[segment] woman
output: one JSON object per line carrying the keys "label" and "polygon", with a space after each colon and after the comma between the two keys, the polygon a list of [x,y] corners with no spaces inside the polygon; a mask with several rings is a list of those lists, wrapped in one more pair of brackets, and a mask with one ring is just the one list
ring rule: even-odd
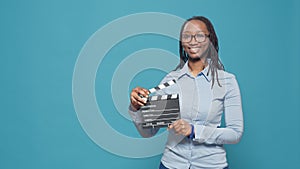
{"label": "woman", "polygon": [[[240,141],[243,131],[243,117],[239,87],[234,75],[224,71],[224,67],[218,56],[218,40],[212,24],[207,18],[201,16],[197,16],[189,19],[183,24],[180,35],[179,49],[180,55],[180,62],[176,69],[168,74],[162,81],[162,83],[175,79],[178,85],[169,86],[157,94],[168,94],[179,93],[180,99],[180,109],[181,119],[176,121],[168,127],[169,134],[164,153],[161,160],[160,169],[164,169],[168,168],[173,169],[209,169],[219,169],[228,168],[228,164],[226,158],[226,152],[222,144],[235,144]],[[138,130],[143,137],[150,137],[155,135],[159,129],[155,128],[142,128],[141,123],[141,116],[138,109],[146,103],[140,96],[147,97],[149,93],[145,88],[138,87],[133,89],[130,96],[131,104],[129,112]],[[223,112],[225,115],[225,127],[220,127]]]}

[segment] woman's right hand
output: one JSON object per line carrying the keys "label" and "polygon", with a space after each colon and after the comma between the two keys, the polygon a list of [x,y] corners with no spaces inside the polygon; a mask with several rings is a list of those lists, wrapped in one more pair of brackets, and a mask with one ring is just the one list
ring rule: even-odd
{"label": "woman's right hand", "polygon": [[[149,94],[149,91],[146,89],[141,87],[137,87],[135,88],[131,91],[130,98],[132,108],[135,108],[133,109],[138,110],[141,106],[145,105],[146,101],[147,100],[142,98],[147,98]],[[143,97],[140,97],[141,96]]]}

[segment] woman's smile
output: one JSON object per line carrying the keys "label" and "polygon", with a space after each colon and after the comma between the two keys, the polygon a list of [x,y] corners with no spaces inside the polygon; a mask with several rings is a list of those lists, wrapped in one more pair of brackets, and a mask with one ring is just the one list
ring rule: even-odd
{"label": "woman's smile", "polygon": [[195,54],[199,53],[201,47],[188,47],[189,50],[191,54]]}

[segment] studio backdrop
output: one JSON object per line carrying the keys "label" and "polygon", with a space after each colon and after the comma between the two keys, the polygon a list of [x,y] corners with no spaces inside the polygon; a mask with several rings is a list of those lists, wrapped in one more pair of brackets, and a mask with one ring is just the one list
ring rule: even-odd
{"label": "studio backdrop", "polygon": [[219,39],[219,56],[227,71],[234,74],[238,80],[241,91],[245,124],[244,134],[240,143],[233,145],[225,145],[230,168],[235,169],[289,169],[300,168],[300,149],[298,145],[300,141],[300,108],[299,104],[300,84],[300,47],[300,3],[296,0],[263,1],[257,0],[240,1],[236,0],[208,0],[124,1],[72,1],[60,0],[22,1],[0,1],[0,16],[1,20],[0,35],[1,110],[0,123],[0,169],[46,169],[61,168],[84,169],[108,168],[139,169],[153,169],[158,167],[166,141],[168,131],[163,127],[157,135],[151,138],[142,138],[137,131],[128,113],[130,91],[137,86],[148,88],[158,85],[164,76],[175,68],[179,62],[178,41],[181,26],[186,19],[198,15],[205,16],[212,21]]}

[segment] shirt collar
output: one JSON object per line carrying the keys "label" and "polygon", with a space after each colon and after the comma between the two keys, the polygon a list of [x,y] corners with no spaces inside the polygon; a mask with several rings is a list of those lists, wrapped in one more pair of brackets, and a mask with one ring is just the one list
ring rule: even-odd
{"label": "shirt collar", "polygon": [[[188,60],[183,67],[183,68],[179,70],[179,75],[178,79],[179,79],[184,76],[186,75],[190,77],[194,77],[193,78],[195,77],[192,75],[188,66]],[[197,76],[197,77],[200,76],[204,76],[207,81],[210,82],[211,80],[211,73],[209,73],[209,63],[208,66],[205,67]]]}

